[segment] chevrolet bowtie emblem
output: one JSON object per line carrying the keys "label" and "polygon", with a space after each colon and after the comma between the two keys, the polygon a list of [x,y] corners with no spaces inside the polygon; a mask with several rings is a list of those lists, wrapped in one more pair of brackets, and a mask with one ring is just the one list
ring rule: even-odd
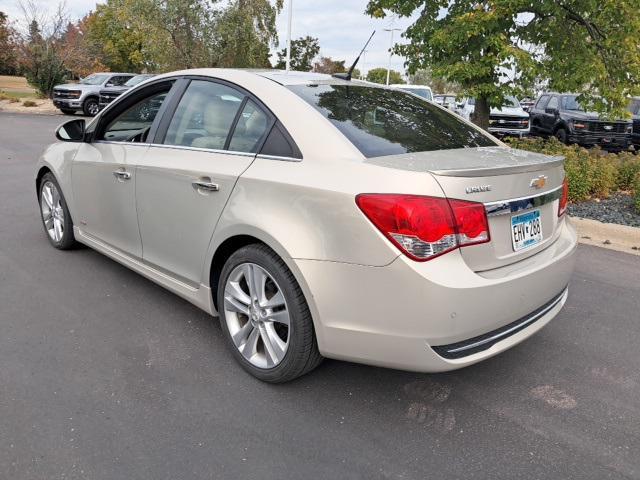
{"label": "chevrolet bowtie emblem", "polygon": [[538,176],[540,177],[534,178],[532,179],[530,183],[530,188],[534,188],[539,189],[543,188],[546,184],[547,176],[543,175]]}

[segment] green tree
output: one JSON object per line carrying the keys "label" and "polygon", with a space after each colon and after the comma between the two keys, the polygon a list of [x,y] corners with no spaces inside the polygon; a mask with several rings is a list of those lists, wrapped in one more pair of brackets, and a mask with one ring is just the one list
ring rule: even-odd
{"label": "green tree", "polygon": [[345,60],[334,60],[331,58],[322,56],[318,61],[314,62],[313,67],[313,71],[319,73],[330,74],[346,72],[348,70],[345,66]]}
{"label": "green tree", "polygon": [[490,107],[501,105],[506,95],[518,95],[531,86],[538,75],[548,79],[550,88],[563,91],[570,90],[580,92],[587,98],[602,96],[602,100],[596,100],[596,108],[608,115],[623,115],[627,95],[638,93],[640,86],[640,50],[636,44],[640,34],[640,18],[638,14],[638,0],[541,0],[534,2],[530,0],[461,0],[453,2],[438,0],[369,0],[366,12],[375,17],[384,17],[389,12],[407,17],[419,11],[418,19],[402,34],[410,43],[395,46],[393,51],[406,57],[409,72],[414,73],[421,68],[430,68],[434,76],[459,85],[462,94],[476,97],[476,124],[487,128]]}
{"label": "green tree", "polygon": [[46,38],[42,36],[39,25],[34,19],[29,26],[28,40],[24,45],[22,49],[21,62],[21,68],[25,75],[27,82],[35,88],[41,95],[51,97],[54,86],[64,82],[66,75],[66,69],[58,51],[56,39],[50,37]]}
{"label": "green tree", "polygon": [[238,68],[257,67],[272,67],[269,59],[271,45],[277,45],[278,38],[275,21],[278,13],[282,8],[283,0],[275,0],[274,5],[268,0],[233,0],[222,12],[217,22],[216,35],[217,64],[221,67],[234,67]]}
{"label": "green tree", "polygon": [[112,71],[137,72],[153,66],[153,62],[145,50],[148,41],[152,41],[153,37],[148,35],[148,30],[140,28],[141,22],[146,24],[145,20],[136,14],[136,10],[144,8],[140,4],[144,3],[146,12],[153,8],[152,1],[108,0],[103,4],[98,4],[94,14],[89,16],[86,22],[86,35],[89,43],[99,47],[104,64]]}
{"label": "green tree", "polygon": [[[309,72],[312,68],[312,63],[314,58],[318,55],[320,48],[319,43],[317,38],[307,36],[291,41],[291,45],[290,66],[291,70]],[[275,66],[276,69],[282,69],[286,68],[286,47],[277,53],[278,61]]]}
{"label": "green tree", "polygon": [[455,84],[442,79],[434,77],[429,69],[419,69],[414,73],[409,75],[409,83],[417,85],[426,85],[430,87],[434,93],[459,93],[459,86]]}
{"label": "green tree", "polygon": [[[387,74],[387,68],[378,67],[370,70],[367,73],[366,80],[372,82],[382,84],[386,84]],[[405,82],[402,77],[401,73],[394,70],[389,71],[390,84],[404,84]]]}
{"label": "green tree", "polygon": [[17,72],[17,34],[10,24],[7,16],[4,12],[0,11],[0,74],[7,75],[15,75]]}

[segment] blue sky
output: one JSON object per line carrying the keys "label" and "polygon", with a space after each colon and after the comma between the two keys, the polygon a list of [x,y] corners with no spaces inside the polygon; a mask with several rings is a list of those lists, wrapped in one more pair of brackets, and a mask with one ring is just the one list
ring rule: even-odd
{"label": "blue sky", "polygon": [[[347,60],[346,65],[350,65],[368,37],[375,28],[376,33],[368,48],[368,52],[359,66],[363,71],[379,66],[387,67],[390,33],[382,30],[389,27],[390,19],[376,20],[363,14],[368,0],[293,0],[293,18],[292,39],[308,35],[319,38],[321,49],[320,54],[340,60]],[[96,0],[66,0],[66,8],[72,18],[78,18],[95,8]],[[0,10],[6,12],[12,20],[20,20],[22,16],[17,0],[0,0]],[[277,24],[280,40],[280,48],[284,47],[286,39],[287,8],[289,0],[285,0],[285,8],[278,17]],[[57,5],[56,0],[34,0],[45,9],[53,10]],[[393,56],[392,61],[392,68],[403,71],[404,58]],[[394,27],[404,29],[411,23],[411,19],[396,19]],[[399,39],[399,32],[395,32],[395,38]]]}

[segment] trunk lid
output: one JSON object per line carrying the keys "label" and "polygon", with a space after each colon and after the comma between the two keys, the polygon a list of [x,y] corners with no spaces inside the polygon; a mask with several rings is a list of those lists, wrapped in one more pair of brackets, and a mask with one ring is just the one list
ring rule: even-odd
{"label": "trunk lid", "polygon": [[[484,203],[487,210],[491,242],[462,248],[460,253],[473,271],[483,271],[507,265],[531,256],[547,247],[557,239],[561,219],[557,215],[564,174],[563,159],[504,147],[482,147],[476,148],[423,152],[373,158],[367,160],[368,163],[404,170],[431,173],[441,187],[445,197]],[[536,243],[525,247],[521,244],[529,236],[523,236],[525,229],[540,227],[542,238],[536,238]],[[514,237],[519,238],[518,247],[514,246]],[[528,223],[539,215],[539,222]],[[532,216],[520,217],[529,212]],[[513,227],[520,231],[513,234]]]}

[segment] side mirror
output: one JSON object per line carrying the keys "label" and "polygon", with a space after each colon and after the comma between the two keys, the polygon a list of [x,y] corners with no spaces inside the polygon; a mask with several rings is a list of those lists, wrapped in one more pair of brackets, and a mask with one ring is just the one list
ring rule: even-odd
{"label": "side mirror", "polygon": [[554,114],[554,115],[558,113],[558,110],[555,108],[545,108],[545,112],[548,114]]}
{"label": "side mirror", "polygon": [[84,137],[85,129],[85,119],[75,119],[66,122],[58,127],[56,130],[56,138],[59,140],[69,142],[79,142],[83,141]]}
{"label": "side mirror", "polygon": [[105,87],[113,87],[114,85],[115,84],[111,82],[107,82],[105,85]]}

